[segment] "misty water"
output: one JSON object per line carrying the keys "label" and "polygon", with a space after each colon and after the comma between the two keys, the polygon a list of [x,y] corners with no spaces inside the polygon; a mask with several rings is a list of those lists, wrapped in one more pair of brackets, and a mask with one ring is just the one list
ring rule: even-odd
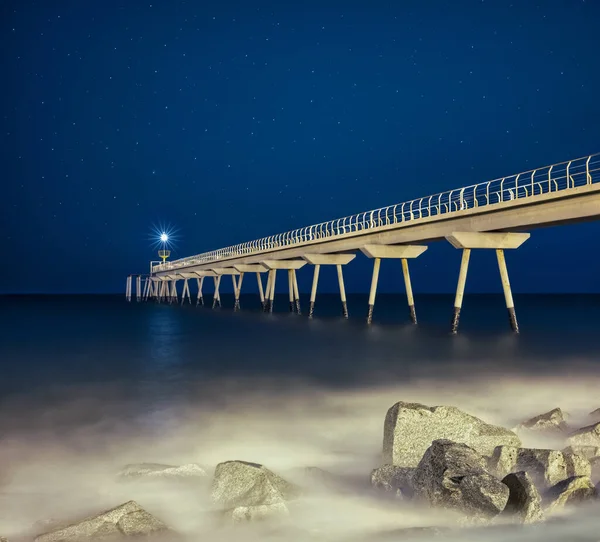
{"label": "misty water", "polygon": [[[148,303],[126,303],[123,296],[33,296],[0,298],[0,535],[14,540],[44,531],[32,524],[52,518],[77,519],[133,500],[190,540],[375,540],[399,528],[455,525],[455,516],[373,496],[368,490],[370,471],[381,464],[383,424],[387,409],[399,400],[435,405],[454,405],[489,422],[510,428],[528,418],[559,406],[576,422],[600,405],[600,367],[599,350],[600,296],[515,296],[521,335],[511,333],[502,296],[466,296],[458,336],[448,334],[453,296],[416,296],[419,326],[410,325],[404,296],[378,296],[373,326],[365,325],[367,296],[349,296],[350,321],[343,321],[337,296],[318,297],[315,320],[289,313],[286,297],[276,299],[275,314],[262,314],[256,296],[242,296],[242,312],[232,312],[233,300],[223,295],[223,309]],[[153,462],[177,465],[194,462],[205,466],[210,475],[217,463],[234,459],[258,462],[294,482],[303,467],[315,465],[347,479],[347,489],[309,495],[290,505],[291,521],[299,530],[278,531],[260,526],[216,529],[206,486],[119,482],[115,476],[126,463]],[[517,530],[501,527],[480,531],[464,530],[449,540],[600,540],[600,504],[566,511],[556,522]],[[523,445],[546,447],[559,444],[527,437]]]}

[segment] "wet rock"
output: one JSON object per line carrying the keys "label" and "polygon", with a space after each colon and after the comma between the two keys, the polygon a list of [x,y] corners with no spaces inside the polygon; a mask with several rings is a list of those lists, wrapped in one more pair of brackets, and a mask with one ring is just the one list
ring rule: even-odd
{"label": "wet rock", "polygon": [[592,425],[581,428],[571,433],[567,440],[570,446],[593,446],[600,447],[600,422]]}
{"label": "wet rock", "polygon": [[412,498],[414,494],[413,483],[413,477],[415,472],[415,468],[403,467],[387,464],[373,470],[371,474],[371,483],[372,487],[379,491],[401,498]]}
{"label": "wet rock", "polygon": [[502,483],[506,485],[509,489],[509,498],[502,515],[516,516],[522,524],[536,523],[543,520],[544,516],[541,507],[541,497],[529,475],[525,471],[512,473],[503,478]]}
{"label": "wet rock", "polygon": [[509,495],[509,488],[485,470],[486,460],[473,449],[464,444],[445,440],[435,440],[427,450],[414,473],[413,482],[416,497],[427,501],[432,505],[456,510],[473,519],[490,519],[502,512],[506,505]]}
{"label": "wet rock", "polygon": [[563,433],[567,431],[567,426],[563,412],[560,408],[555,408],[555,409],[530,419],[518,425],[514,430],[518,432],[525,431],[537,431],[547,433]]}
{"label": "wet rock", "polygon": [[[280,505],[298,496],[298,488],[277,475],[260,464],[238,461],[227,461],[217,465],[211,488],[211,501],[225,509],[232,509],[240,507],[248,507]],[[282,507],[274,507],[275,512]],[[261,515],[259,510],[256,515]]]}
{"label": "wet rock", "polygon": [[600,456],[600,447],[596,446],[591,446],[577,445],[575,446],[568,446],[563,449],[563,453],[569,453],[582,455],[588,459],[591,459],[595,457]]}
{"label": "wet rock", "polygon": [[594,487],[589,477],[581,476],[571,477],[558,483],[548,490],[545,499],[548,503],[547,511],[551,513],[568,505],[576,504],[597,499],[598,493]]}
{"label": "wet rock", "polygon": [[165,524],[144,510],[135,501],[129,501],[117,507],[62,528],[37,536],[34,542],[81,542],[82,540],[128,536],[147,536],[162,533],[166,533],[170,531]]}
{"label": "wet rock", "polygon": [[120,471],[118,476],[123,479],[181,479],[208,478],[206,471],[197,464],[193,463],[177,466],[153,463],[140,463],[138,464],[131,464],[127,465]]}
{"label": "wet rock", "polygon": [[426,451],[434,440],[445,439],[465,444],[483,455],[490,456],[498,445],[520,446],[521,442],[515,433],[507,429],[489,424],[454,407],[446,406],[430,407],[416,403],[398,402],[389,409],[386,415],[384,427],[383,452],[383,463],[406,467],[416,467]]}

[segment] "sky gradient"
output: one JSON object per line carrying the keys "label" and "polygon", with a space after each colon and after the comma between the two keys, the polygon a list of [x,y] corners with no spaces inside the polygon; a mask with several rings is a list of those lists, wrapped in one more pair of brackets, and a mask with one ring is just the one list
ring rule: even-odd
{"label": "sky gradient", "polygon": [[[7,0],[0,6],[2,125],[0,232],[4,253],[12,262],[0,270],[0,293],[123,292],[126,274],[145,272],[155,255],[150,238],[153,225],[168,224],[179,231],[173,257],[182,257],[600,151],[600,2],[575,0],[530,2],[480,0],[377,2],[201,2],[168,0],[104,2]],[[533,231],[530,241],[507,257],[514,292],[600,292],[599,224],[592,223]],[[415,292],[449,292],[455,289],[460,253],[445,243],[437,243],[411,265]],[[501,292],[493,252],[473,255],[466,292]],[[360,255],[345,271],[348,292],[368,291],[371,263]],[[403,291],[400,262],[384,262],[379,291]],[[323,272],[322,291],[335,290],[335,273]],[[307,292],[311,273],[306,269],[299,273],[300,289]]]}

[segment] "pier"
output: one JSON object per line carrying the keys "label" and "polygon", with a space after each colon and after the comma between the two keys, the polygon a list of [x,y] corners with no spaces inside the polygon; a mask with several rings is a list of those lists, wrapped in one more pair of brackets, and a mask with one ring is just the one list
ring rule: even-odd
{"label": "pier", "polygon": [[[600,153],[481,183],[372,210],[172,261],[151,262],[149,274],[127,276],[126,297],[131,302],[135,282],[135,298],[139,301],[153,299],[160,302],[192,303],[188,281],[194,280],[199,288],[195,305],[204,305],[203,284],[206,277],[212,278],[214,284],[213,307],[220,306],[219,286],[223,276],[231,276],[234,290],[234,310],[240,310],[239,298],[245,274],[254,273],[258,282],[260,299],[264,311],[272,312],[278,271],[287,271],[290,312],[301,312],[297,273],[307,266],[314,267],[308,317],[312,318],[317,308],[316,300],[321,267],[336,269],[339,284],[341,314],[348,319],[343,271],[359,254],[373,261],[367,311],[367,324],[373,321],[379,272],[383,260],[400,260],[404,279],[409,318],[416,325],[417,315],[409,269],[410,260],[423,256],[431,242],[446,241],[462,252],[450,331],[457,333],[471,252],[481,250],[495,250],[510,326],[515,333],[519,330],[504,251],[518,249],[529,239],[531,230],[556,225],[595,220],[600,217]],[[183,283],[180,300],[178,293],[178,283]]]}

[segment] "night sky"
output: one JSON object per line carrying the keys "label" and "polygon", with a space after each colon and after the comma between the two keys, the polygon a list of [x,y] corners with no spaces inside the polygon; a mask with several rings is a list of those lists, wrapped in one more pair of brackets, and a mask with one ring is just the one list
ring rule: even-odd
{"label": "night sky", "polygon": [[[179,231],[174,257],[181,257],[600,151],[600,0],[504,1],[487,0],[366,2],[254,2],[150,0],[58,1],[3,0],[0,7],[1,63],[1,163],[0,236],[4,261],[0,274],[0,292],[123,292],[126,274],[145,272],[156,255],[150,239],[153,225],[167,224]],[[506,256],[515,292],[600,292],[599,224],[592,223],[534,231],[529,242]],[[449,292],[455,289],[460,253],[445,243],[438,243],[411,265],[415,292]],[[501,291],[493,252],[474,252],[466,291]],[[368,291],[371,263],[361,255],[345,271],[348,291]],[[403,291],[400,263],[385,261],[379,291]],[[335,290],[334,271],[323,270],[322,290]],[[307,266],[299,275],[301,290],[307,291],[311,273]]]}

